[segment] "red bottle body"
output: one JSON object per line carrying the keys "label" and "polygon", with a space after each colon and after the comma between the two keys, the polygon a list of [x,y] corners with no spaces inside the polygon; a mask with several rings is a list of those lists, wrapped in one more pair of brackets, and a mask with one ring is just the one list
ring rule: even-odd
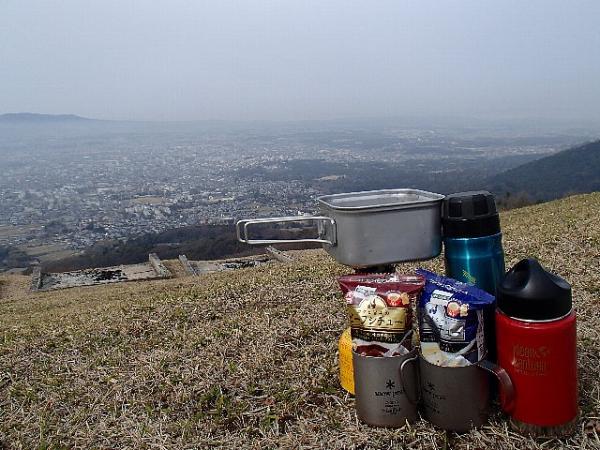
{"label": "red bottle body", "polygon": [[577,363],[576,350],[576,319],[573,311],[567,316],[558,320],[543,322],[534,322],[512,319],[497,309],[496,314],[496,335],[498,364],[508,372],[515,389],[515,398],[514,409],[508,412],[513,419],[523,423],[543,427],[550,427],[563,425],[575,419],[578,413]]}

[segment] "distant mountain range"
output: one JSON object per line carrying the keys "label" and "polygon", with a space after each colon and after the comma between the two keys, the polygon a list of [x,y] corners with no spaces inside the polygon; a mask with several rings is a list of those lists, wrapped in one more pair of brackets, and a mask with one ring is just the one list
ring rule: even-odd
{"label": "distant mountain range", "polygon": [[571,148],[537,160],[532,161],[492,176],[486,183],[486,188],[500,196],[504,195],[527,194],[533,201],[546,201],[577,193],[584,193],[600,191],[600,140]]}
{"label": "distant mountain range", "polygon": [[24,112],[22,113],[12,113],[0,114],[0,123],[36,123],[59,122],[75,122],[90,121],[95,120],[72,114],[57,114],[59,115],[32,113]]}

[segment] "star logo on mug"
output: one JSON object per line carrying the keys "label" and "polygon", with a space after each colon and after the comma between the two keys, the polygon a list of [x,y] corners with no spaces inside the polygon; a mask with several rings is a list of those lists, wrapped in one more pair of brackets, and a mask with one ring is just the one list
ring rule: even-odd
{"label": "star logo on mug", "polygon": [[395,388],[395,382],[393,380],[389,379],[386,383],[386,388],[390,390]]}

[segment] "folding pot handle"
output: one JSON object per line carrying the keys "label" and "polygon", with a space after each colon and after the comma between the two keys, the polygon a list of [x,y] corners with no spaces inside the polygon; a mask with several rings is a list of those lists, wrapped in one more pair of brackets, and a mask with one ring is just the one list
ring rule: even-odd
{"label": "folding pot handle", "polygon": [[417,349],[413,349],[409,354],[413,354],[402,362],[399,369],[400,377],[406,396],[410,403],[416,406],[420,402],[421,396],[421,383],[419,369],[417,365],[414,371],[416,376],[415,385],[415,389],[417,394],[416,398],[412,398],[409,392],[408,385],[405,370],[406,365],[409,363],[413,363],[417,361],[419,357]]}
{"label": "folding pot handle", "polygon": [[[335,220],[331,218],[323,216],[291,216],[287,217],[264,218],[256,219],[246,219],[238,221],[236,225],[237,238],[241,242],[252,245],[257,245],[281,243],[291,243],[306,242],[328,244],[333,246],[337,244],[337,229]],[[319,237],[307,239],[251,239],[249,236],[248,226],[255,224],[277,223],[298,222],[310,222],[312,221],[317,222],[319,230],[323,229],[325,235],[328,239]]]}
{"label": "folding pot handle", "polygon": [[500,387],[500,401],[502,409],[507,413],[511,413],[514,408],[515,398],[515,393],[514,386],[509,375],[502,367],[487,360],[480,360],[476,365],[494,375],[498,379]]}

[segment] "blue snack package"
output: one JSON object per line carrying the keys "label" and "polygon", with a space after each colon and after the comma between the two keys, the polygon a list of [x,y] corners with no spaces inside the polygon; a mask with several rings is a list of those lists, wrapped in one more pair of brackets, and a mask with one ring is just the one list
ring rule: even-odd
{"label": "blue snack package", "polygon": [[474,286],[419,268],[416,273],[424,277],[426,281],[419,301],[418,314],[420,342],[437,342],[441,351],[462,355],[471,362],[475,362],[483,358],[487,353],[486,333],[493,330],[485,330],[486,318],[493,313],[496,297]]}

